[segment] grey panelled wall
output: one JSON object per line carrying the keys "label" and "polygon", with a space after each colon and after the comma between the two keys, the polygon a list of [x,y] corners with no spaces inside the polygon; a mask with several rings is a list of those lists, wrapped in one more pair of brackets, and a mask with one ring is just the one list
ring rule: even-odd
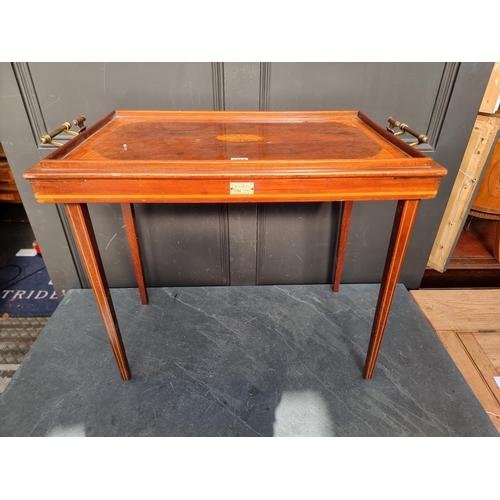
{"label": "grey panelled wall", "polygon": [[[91,124],[114,109],[212,109],[220,107],[221,93],[220,65],[204,63],[37,63],[9,65],[3,62],[1,76],[3,85],[18,86],[15,110],[11,102],[16,99],[15,90],[9,90],[10,98],[5,100],[12,110],[2,115],[0,138],[13,137],[6,145],[8,160],[13,165],[17,184],[23,186],[23,202],[42,250],[51,277],[58,292],[88,284],[63,210],[36,202],[29,187],[21,174],[49,152],[52,148],[39,148],[35,138],[64,122],[83,114],[87,117],[87,124]],[[151,287],[166,284],[229,284],[229,270],[227,244],[227,207],[223,205],[177,206],[169,205],[137,206],[136,211],[140,234],[144,242],[145,274]],[[93,222],[107,276],[111,286],[123,287],[134,286],[133,268],[128,248],[119,206],[103,204],[90,207]],[[22,122],[13,131],[11,121],[17,115]],[[42,210],[44,216],[32,218],[32,214]],[[18,146],[22,137],[23,151]]]}
{"label": "grey panelled wall", "polygon": [[[38,204],[22,174],[52,149],[38,146],[37,137],[64,122],[84,113],[91,124],[113,109],[273,110],[360,109],[383,125],[391,114],[430,135],[430,145],[424,149],[450,170],[437,198],[422,203],[401,280],[409,288],[418,287],[490,73],[493,63],[29,63],[0,63],[0,135],[29,217],[57,292],[86,285],[86,278],[63,211],[58,207]],[[136,207],[148,285],[246,285],[276,283],[318,283],[331,281],[338,229],[339,203],[285,204],[250,204],[230,205],[140,205]],[[355,204],[347,251],[343,282],[376,282],[380,280],[395,206],[393,202],[360,202]],[[119,207],[111,205],[92,205],[91,213],[110,286],[136,286]]]}
{"label": "grey panelled wall", "polygon": [[[46,122],[55,125],[82,114],[86,115],[89,125],[113,109],[167,109],[212,110],[215,106],[213,82],[214,72],[210,63],[151,63],[146,64],[128,63],[38,63],[29,65]],[[145,276],[149,286],[174,285],[229,284],[229,268],[227,250],[227,207],[218,205],[137,205],[136,213],[145,261]],[[134,287],[135,280],[119,205],[91,205],[90,210],[104,265],[111,287]],[[57,75],[57,80],[47,77],[48,73]]]}
{"label": "grey panelled wall", "polygon": [[[422,148],[450,171],[436,199],[422,201],[400,280],[409,288],[419,288],[429,254],[469,137],[492,67],[491,63],[273,63],[267,66],[264,81],[269,82],[265,94],[268,109],[276,110],[335,109],[360,109],[384,127],[387,123],[387,117],[392,116],[429,135],[429,145]],[[358,202],[354,204],[342,283],[379,282],[382,276],[396,202]],[[290,251],[285,269],[291,266],[293,259],[297,268],[304,268],[304,273],[291,282],[318,282],[318,272],[322,272],[322,283],[331,280],[331,263],[322,252],[315,254],[314,250],[326,238],[321,227],[329,227],[329,210],[318,210],[315,216],[317,231],[314,235],[309,228],[313,222],[310,217],[296,220],[294,232],[282,237],[286,247],[302,246],[305,250],[295,257]],[[275,259],[275,246],[260,240],[259,247],[263,249],[260,261],[265,269],[268,261]],[[289,282],[288,271],[282,274],[275,271],[270,281],[263,277],[262,284],[277,281]],[[276,216],[286,221],[288,215],[301,209],[291,205]],[[267,240],[277,238],[262,231],[261,236]],[[268,215],[265,226],[278,226],[279,222],[271,223]],[[309,262],[315,260],[316,264],[310,267]],[[303,234],[307,234],[307,245],[304,240]]]}
{"label": "grey panelled wall", "polygon": [[[359,109],[381,124],[385,124],[388,117],[392,115],[419,130],[427,131],[442,78],[445,63],[274,63],[266,65],[262,79],[264,100],[267,110],[288,110]],[[262,250],[258,264],[258,283],[269,284],[278,282],[293,283],[317,283],[331,280],[333,264],[332,254],[335,247],[335,233],[326,229],[338,227],[340,203],[322,203],[310,208],[307,204],[283,204],[278,207],[258,207],[267,215],[259,217],[259,246]],[[347,250],[343,282],[380,282],[391,228],[390,220],[395,208],[395,203],[356,203]]]}
{"label": "grey panelled wall", "polygon": [[379,123],[385,124],[388,117],[394,115],[408,123],[416,130],[426,130],[430,120],[444,69],[446,63],[272,63],[270,71],[270,108],[274,110],[296,109],[301,110],[318,109],[359,109]]}
{"label": "grey panelled wall", "polygon": [[[61,289],[80,288],[80,282],[75,264],[57,208],[53,205],[40,204],[35,201],[30,184],[21,176],[25,171],[49,153],[50,149],[39,149],[34,137],[42,127],[42,117],[36,108],[35,98],[30,83],[29,69],[26,64],[19,64],[15,75],[11,64],[2,62],[0,66],[0,137],[25,208],[40,247],[48,250],[44,254],[44,261],[60,296]],[[27,94],[21,95],[20,89]]]}

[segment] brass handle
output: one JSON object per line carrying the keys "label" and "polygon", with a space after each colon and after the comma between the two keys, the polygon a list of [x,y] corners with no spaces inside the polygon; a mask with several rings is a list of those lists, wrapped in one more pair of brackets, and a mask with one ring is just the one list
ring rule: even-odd
{"label": "brass handle", "polygon": [[78,133],[81,133],[86,130],[86,126],[84,124],[86,117],[83,115],[82,115],[76,119],[73,120],[72,123],[77,126],[79,127],[79,129]]}
{"label": "brass handle", "polygon": [[[428,142],[428,136],[425,135],[413,130],[406,124],[396,120],[390,116],[388,119],[389,125],[387,128],[387,130],[396,136],[402,135],[408,133],[412,135],[417,138],[417,142],[411,143],[410,146],[416,146],[420,144]],[[401,130],[398,132],[394,132],[394,127],[397,127]]]}
{"label": "brass handle", "polygon": [[87,119],[83,115],[78,118],[72,121],[72,123],[79,126],[79,130],[78,133],[70,130],[73,125],[69,122],[64,122],[61,126],[47,134],[40,137],[41,144],[48,144],[53,145],[59,147],[63,145],[63,144],[59,142],[53,141],[53,138],[57,136],[62,133],[65,133],[74,136],[78,135],[86,129],[83,122]]}

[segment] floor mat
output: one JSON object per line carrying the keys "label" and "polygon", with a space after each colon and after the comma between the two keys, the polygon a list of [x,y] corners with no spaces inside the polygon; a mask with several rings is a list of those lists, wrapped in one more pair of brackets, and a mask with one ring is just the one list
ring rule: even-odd
{"label": "floor mat", "polygon": [[30,317],[28,318],[10,318],[6,319],[0,318],[0,392],[1,394],[10,381],[23,359],[49,319],[48,317]]}
{"label": "floor mat", "polygon": [[42,258],[39,254],[34,256],[17,256],[11,259],[0,271],[0,316],[7,314],[13,317],[40,316],[51,316],[57,307],[59,302]]}

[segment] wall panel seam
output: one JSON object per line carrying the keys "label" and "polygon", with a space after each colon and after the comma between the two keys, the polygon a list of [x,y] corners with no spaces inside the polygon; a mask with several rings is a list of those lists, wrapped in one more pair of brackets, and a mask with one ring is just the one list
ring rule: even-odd
{"label": "wall panel seam", "polygon": [[37,148],[39,146],[40,137],[47,133],[47,128],[34,83],[29,66],[28,62],[12,62],[12,67],[24,105],[33,135],[34,141]]}

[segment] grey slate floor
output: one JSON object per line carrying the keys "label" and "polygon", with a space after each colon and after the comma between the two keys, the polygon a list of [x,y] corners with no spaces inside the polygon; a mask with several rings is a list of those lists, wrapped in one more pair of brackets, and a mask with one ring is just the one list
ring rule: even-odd
{"label": "grey slate floor", "polygon": [[367,382],[361,376],[379,285],[342,285],[339,294],[333,294],[328,285],[165,288],[150,289],[150,305],[141,306],[137,290],[114,289],[112,293],[132,371],[131,381],[121,381],[91,290],[70,290],[22,362],[0,399],[0,436],[499,436],[489,419],[404,286],[399,284],[373,379]]}

